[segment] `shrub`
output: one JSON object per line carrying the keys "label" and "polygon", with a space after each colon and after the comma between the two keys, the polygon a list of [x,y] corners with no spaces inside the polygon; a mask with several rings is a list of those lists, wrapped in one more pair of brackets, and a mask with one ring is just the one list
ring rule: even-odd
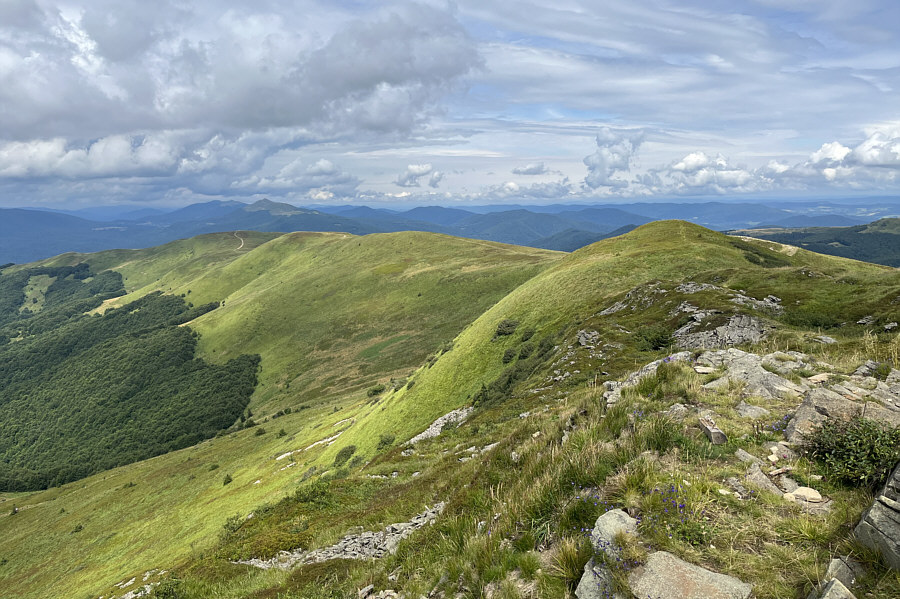
{"label": "shrub", "polygon": [[211,464],[208,469],[209,471],[213,471],[219,468],[219,465],[216,463],[212,464]]}
{"label": "shrub", "polygon": [[388,448],[393,444],[395,440],[395,436],[390,434],[381,434],[380,437],[379,442],[377,446],[377,451],[382,451]]}
{"label": "shrub", "polygon": [[860,417],[855,417],[848,420],[828,419],[806,442],[805,449],[813,457],[823,463],[832,478],[851,486],[875,489],[883,484],[891,470],[900,458],[900,429],[889,430],[877,422]]}
{"label": "shrub", "polygon": [[502,360],[503,363],[506,364],[510,363],[515,358],[517,353],[514,348],[508,348],[504,353]]}
{"label": "shrub", "polygon": [[333,466],[336,468],[339,468],[345,464],[356,451],[356,445],[350,445],[343,448],[339,451],[335,457]]}
{"label": "shrub", "polygon": [[386,388],[385,384],[380,383],[368,389],[367,393],[368,397],[373,397],[379,395],[384,392]]}
{"label": "shrub", "polygon": [[886,362],[881,362],[873,369],[872,374],[876,379],[884,381],[890,375],[892,368],[890,363]]}
{"label": "shrub", "polygon": [[314,482],[301,485],[294,494],[294,500],[300,503],[308,503],[323,504],[328,503],[328,499],[330,494],[330,488],[326,481],[319,480]]}
{"label": "shrub", "polygon": [[223,479],[223,486],[230,484],[233,480],[233,479],[230,474],[226,474],[224,478]]}
{"label": "shrub", "polygon": [[514,320],[508,319],[503,319],[498,325],[496,330],[495,337],[498,337],[512,335],[516,330],[520,322]]}
{"label": "shrub", "polygon": [[284,428],[283,428],[279,430],[277,434],[277,437],[280,438],[287,436],[287,433]]}
{"label": "shrub", "polygon": [[530,340],[536,332],[534,328],[528,328],[523,331],[521,339],[524,342]]}
{"label": "shrub", "polygon": [[265,434],[266,432],[264,428],[262,427],[261,427],[257,429],[254,434],[256,436],[261,436]]}
{"label": "shrub", "polygon": [[527,359],[533,353],[534,349],[534,344],[530,343],[526,343],[522,345],[519,354],[519,359]]}
{"label": "shrub", "polygon": [[649,325],[636,330],[636,347],[641,351],[654,351],[668,347],[672,343],[671,333],[665,326],[659,325]]}

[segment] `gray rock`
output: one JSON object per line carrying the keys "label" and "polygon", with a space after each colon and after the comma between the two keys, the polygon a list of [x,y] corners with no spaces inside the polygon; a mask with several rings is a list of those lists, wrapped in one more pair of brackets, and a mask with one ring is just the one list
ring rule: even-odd
{"label": "gray rock", "polygon": [[827,419],[832,417],[849,418],[862,412],[863,406],[857,402],[847,399],[831,390],[824,388],[814,388],[806,394],[803,401],[788,424],[785,433],[787,440],[793,443],[801,442],[823,424]]}
{"label": "gray rock", "polygon": [[825,587],[819,599],[856,599],[855,595],[839,580],[836,578],[830,581]]}
{"label": "gray rock", "polygon": [[898,322],[891,322],[885,325],[884,326],[884,331],[888,331],[892,330],[898,326]]}
{"label": "gray rock", "polygon": [[832,344],[837,343],[837,340],[832,337],[824,335],[819,335],[812,340],[824,344]]}
{"label": "gray rock", "polygon": [[770,414],[770,411],[762,407],[750,405],[743,401],[741,401],[736,408],[739,415],[745,418],[754,419],[759,419]]}
{"label": "gray rock", "polygon": [[632,373],[623,381],[607,381],[602,384],[606,390],[603,394],[603,398],[606,402],[607,406],[615,405],[620,398],[622,389],[636,385],[639,382],[644,378],[655,374],[659,366],[664,363],[684,361],[689,361],[692,357],[690,352],[679,352],[664,358],[650,362],[638,370]]}
{"label": "gray rock", "polygon": [[702,291],[711,290],[719,290],[723,288],[714,285],[703,283],[697,283],[692,281],[688,281],[677,286],[676,291],[686,294],[694,294]]}
{"label": "gray rock", "polygon": [[755,317],[741,314],[730,317],[727,323],[710,330],[693,331],[698,327],[702,325],[704,313],[698,313],[694,315],[694,320],[673,333],[673,337],[678,346],[684,348],[698,348],[707,349],[728,347],[748,343],[755,343],[764,339],[774,327]]}
{"label": "gray rock", "polygon": [[723,445],[727,443],[727,436],[716,426],[714,421],[707,417],[701,417],[698,421],[701,429],[713,445]]}
{"label": "gray rock", "polygon": [[881,553],[885,561],[891,568],[900,570],[900,464],[898,464],[882,490],[855,529],[855,534],[858,540],[866,546]]}
{"label": "gray rock", "polygon": [[823,581],[827,583],[833,579],[839,580],[845,587],[850,588],[855,585],[856,579],[864,574],[864,567],[858,562],[849,557],[841,557],[832,559],[827,570]]}
{"label": "gray rock", "polygon": [[750,467],[745,477],[745,481],[750,484],[763,491],[766,491],[781,496],[783,492],[773,481],[761,470],[759,464],[753,463]]}
{"label": "gray rock", "polygon": [[723,366],[727,368],[725,375],[718,379],[704,385],[704,389],[714,389],[727,388],[731,382],[735,381],[744,385],[743,396],[756,396],[766,399],[780,399],[786,397],[800,397],[809,387],[805,385],[798,385],[777,374],[770,372],[762,367],[764,357],[732,348],[731,349],[706,352],[697,359],[699,363],[717,367]]}
{"label": "gray rock", "polygon": [[[621,510],[615,509],[605,513],[597,519],[591,534],[591,541],[596,552],[601,552],[613,555],[618,555],[619,550],[614,543],[616,535],[622,533],[637,534],[637,521]],[[604,564],[598,563],[592,558],[585,566],[584,572],[576,590],[576,598],[581,599],[628,599],[624,596],[617,593],[613,594],[612,575]]]}
{"label": "gray rock", "polygon": [[649,556],[644,567],[631,573],[628,580],[632,593],[637,597],[643,597],[673,599],[749,599],[752,590],[751,586],[733,577],[713,572],[683,561],[671,554],[663,551],[658,551]]}
{"label": "gray rock", "polygon": [[471,414],[475,409],[471,407],[464,407],[450,412],[434,421],[426,430],[410,439],[406,445],[413,445],[421,441],[439,436],[444,426],[450,424],[461,425]]}
{"label": "gray rock", "polygon": [[735,455],[741,462],[756,464],[760,466],[764,464],[763,460],[756,457],[742,449],[737,449]]}
{"label": "gray rock", "polygon": [[689,408],[683,404],[677,403],[671,406],[666,410],[662,413],[670,418],[680,421],[684,419],[689,413]]}
{"label": "gray rock", "polygon": [[576,589],[575,593],[576,599],[630,599],[624,595],[615,591],[612,576],[608,568],[602,565],[596,565],[593,559],[586,564],[584,573]]}

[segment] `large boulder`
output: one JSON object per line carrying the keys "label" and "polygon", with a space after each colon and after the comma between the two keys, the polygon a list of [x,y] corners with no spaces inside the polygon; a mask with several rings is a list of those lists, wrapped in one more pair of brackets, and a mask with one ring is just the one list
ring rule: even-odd
{"label": "large boulder", "polygon": [[727,367],[726,375],[703,386],[707,389],[727,388],[733,381],[744,385],[743,396],[756,396],[768,399],[779,399],[785,397],[800,397],[807,390],[808,386],[796,384],[789,380],[764,368],[763,363],[764,358],[755,354],[731,348],[731,349],[706,352],[698,358],[697,363],[714,367]]}
{"label": "large boulder", "polygon": [[885,561],[891,568],[900,570],[900,464],[898,464],[880,493],[855,529],[855,534],[858,540],[868,547],[881,553]]}
{"label": "large boulder", "polygon": [[900,426],[900,411],[887,408],[878,403],[871,401],[866,402],[856,401],[827,388],[819,387],[809,391],[786,428],[785,435],[788,440],[793,443],[801,443],[828,419],[849,419],[855,416],[865,416],[865,418],[878,421],[892,427]]}
{"label": "large boulder", "polygon": [[645,565],[631,573],[628,580],[632,592],[635,597],[643,597],[675,599],[749,599],[752,590],[751,586],[733,577],[713,572],[681,560],[668,552],[658,551],[649,556]]}

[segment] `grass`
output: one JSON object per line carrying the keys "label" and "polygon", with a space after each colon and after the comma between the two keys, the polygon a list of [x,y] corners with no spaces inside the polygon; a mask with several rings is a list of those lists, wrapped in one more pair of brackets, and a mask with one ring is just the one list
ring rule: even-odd
{"label": "grass", "polygon": [[[668,350],[636,347],[632,333],[650,320],[673,330],[682,316],[671,313],[684,300],[704,309],[736,310],[724,292],[678,293],[673,289],[681,281],[709,282],[757,297],[778,294],[786,308],[777,333],[760,348],[809,351],[849,372],[874,350],[889,355],[891,338],[862,341],[863,328],[852,323],[831,332],[840,342],[830,347],[810,341],[816,329],[788,314],[822,296],[852,317],[866,312],[900,321],[900,309],[884,299],[896,296],[900,281],[893,270],[801,251],[788,256],[774,244],[750,241],[757,263],[721,235],[686,223],[662,221],[566,255],[425,234],[372,235],[304,234],[254,238],[251,250],[235,255],[233,238],[211,236],[145,254],[103,253],[91,259],[126,272],[132,295],[160,288],[202,302],[223,299],[225,306],[193,322],[206,356],[224,360],[232,353],[261,352],[264,380],[251,407],[257,423],[288,405],[295,409],[266,430],[285,429],[285,437],[246,430],[42,493],[14,497],[25,508],[14,517],[0,517],[0,577],[32,597],[108,591],[111,584],[154,568],[177,569],[184,597],[343,596],[366,584],[425,595],[435,588],[478,597],[494,591],[513,597],[524,583],[533,583],[540,597],[562,597],[572,589],[587,558],[584,533],[607,508],[624,507],[659,525],[642,527],[641,542],[752,582],[758,598],[794,596],[817,578],[868,500],[863,492],[828,488],[836,504],[831,516],[806,522],[779,498],[758,497],[741,502],[718,493],[725,479],[743,472],[733,455],[737,447],[763,454],[751,423],[735,416],[739,385],[711,394],[701,390],[704,379],[686,367],[669,364],[607,411],[596,383],[623,376]],[[438,500],[449,501],[443,518],[401,544],[398,553],[373,564],[334,564],[287,573],[265,572],[227,563],[218,552],[240,548],[217,540],[228,516],[259,511],[240,546],[269,551],[287,549],[276,533],[302,521],[303,542],[313,547],[331,544],[357,524],[371,531],[406,519]],[[468,403],[481,386],[501,376],[506,350],[521,351],[523,330],[534,331],[531,344],[553,335],[559,346],[547,361],[499,402],[479,409],[464,425],[416,446],[413,455],[403,456],[403,442],[443,414]],[[698,431],[654,414],[675,402],[714,409],[730,444],[711,448]],[[666,290],[638,309],[599,315],[634,288],[656,281]],[[328,480],[330,503],[286,502],[311,471],[311,480]],[[600,330],[602,358],[572,341],[577,329]],[[362,460],[335,479],[334,458],[349,445]],[[365,390],[396,375],[414,382],[369,398]],[[685,505],[690,523],[660,516],[667,497]],[[462,463],[467,448],[498,442],[494,450]],[[764,404],[777,420],[791,408],[789,400]],[[495,336],[504,319],[520,322],[514,335]],[[881,577],[867,588],[893,590]],[[800,460],[798,470],[815,473],[816,465]],[[334,443],[305,448],[341,433]],[[834,284],[850,275],[860,284]],[[224,472],[234,479],[223,487]]]}

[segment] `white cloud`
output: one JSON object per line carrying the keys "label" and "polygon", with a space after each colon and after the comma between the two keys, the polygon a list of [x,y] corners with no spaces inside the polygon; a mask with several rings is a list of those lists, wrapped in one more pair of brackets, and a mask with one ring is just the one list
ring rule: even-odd
{"label": "white cloud", "polygon": [[643,141],[643,131],[613,131],[605,126],[596,136],[597,151],[584,158],[583,162],[588,167],[588,174],[585,178],[585,184],[593,190],[601,187],[622,188],[627,187],[628,181],[613,176],[618,173],[630,171],[633,155]]}
{"label": "white cloud", "polygon": [[550,171],[543,162],[538,162],[534,163],[530,163],[526,165],[513,168],[511,173],[519,175],[541,175],[546,174]]}
{"label": "white cloud", "polygon": [[[396,185],[402,187],[419,187],[419,179],[427,175],[432,174],[433,170],[433,166],[429,163],[427,164],[409,164],[404,172],[399,175],[395,182]],[[441,181],[439,176],[437,182]]]}

